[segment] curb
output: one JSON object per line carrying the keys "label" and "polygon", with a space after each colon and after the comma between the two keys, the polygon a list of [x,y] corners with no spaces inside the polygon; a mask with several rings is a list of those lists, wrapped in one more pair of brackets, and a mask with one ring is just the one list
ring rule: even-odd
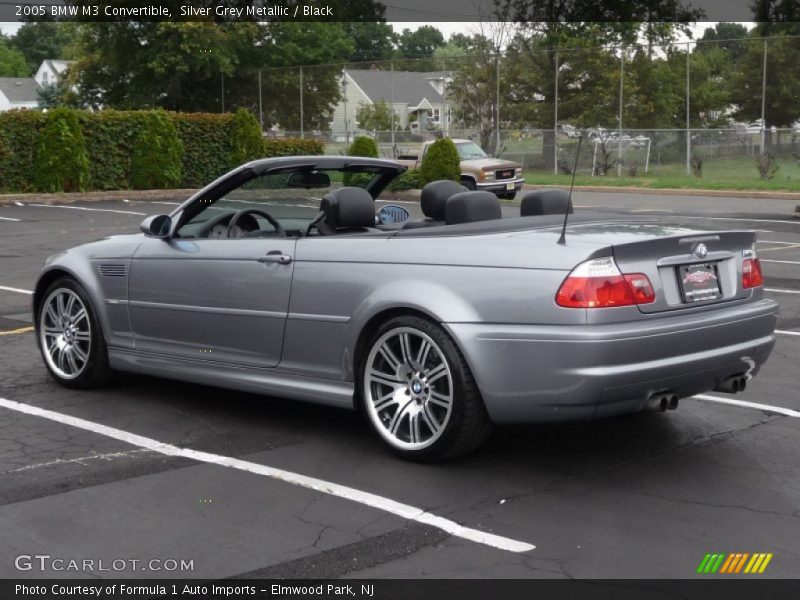
{"label": "curb", "polygon": [[184,201],[198,190],[192,189],[171,189],[169,190],[123,190],[65,193],[58,193],[46,194],[36,193],[0,195],[0,205],[18,202],[32,202],[48,204],[70,204],[76,202],[91,202],[108,200],[131,201],[163,200],[168,201]]}
{"label": "curb", "polygon": [[[800,200],[800,192],[749,190],[721,190],[673,188],[650,188],[615,186],[575,186],[574,191],[590,192],[633,193],[647,195],[671,195],[694,196],[739,198],[758,199]],[[570,190],[569,186],[563,185],[552,185],[524,184],[523,189],[557,189]]]}

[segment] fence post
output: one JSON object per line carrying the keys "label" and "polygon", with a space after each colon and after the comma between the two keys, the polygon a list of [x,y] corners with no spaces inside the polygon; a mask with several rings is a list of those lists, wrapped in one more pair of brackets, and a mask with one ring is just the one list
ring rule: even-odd
{"label": "fence post", "polygon": [[762,155],[766,152],[765,145],[766,132],[765,109],[766,93],[767,71],[767,38],[765,37],[763,41],[763,62],[762,85],[761,117],[761,153]]}
{"label": "fence post", "polygon": [[558,106],[559,96],[558,94],[559,90],[558,86],[559,80],[559,55],[556,49],[555,54],[554,90],[554,135],[553,139],[554,147],[554,175],[558,175]]}
{"label": "fence post", "polygon": [[395,138],[395,124],[394,120],[395,116],[394,87],[394,66],[393,61],[390,61],[391,81],[391,96],[390,125],[391,135],[392,157],[395,160],[397,156]]}
{"label": "fence post", "polygon": [[299,106],[300,112],[300,137],[304,139],[304,110],[303,103],[304,99],[303,86],[303,68],[302,65],[299,69],[299,97],[300,102]]}
{"label": "fence post", "polygon": [[686,171],[687,175],[691,175],[691,140],[690,117],[690,42],[687,42],[686,47],[687,54],[686,57]]}
{"label": "fence post", "polygon": [[622,46],[620,61],[620,75],[619,98],[618,131],[618,170],[618,177],[621,177],[622,171],[622,137],[623,115],[624,93],[623,85],[624,81],[624,72],[625,50]]}
{"label": "fence post", "polygon": [[496,143],[495,156],[499,157],[501,144],[500,121],[500,55],[498,51],[496,54]]}
{"label": "fence post", "polygon": [[262,134],[264,130],[263,113],[262,92],[262,73],[260,68],[258,71],[258,92],[259,114],[259,120]]}

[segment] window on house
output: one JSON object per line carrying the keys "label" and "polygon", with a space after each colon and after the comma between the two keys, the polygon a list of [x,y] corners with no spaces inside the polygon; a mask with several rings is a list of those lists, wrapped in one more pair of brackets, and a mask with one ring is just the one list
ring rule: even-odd
{"label": "window on house", "polygon": [[431,121],[436,122],[436,123],[440,122],[441,110],[442,109],[434,108],[433,107],[432,112]]}

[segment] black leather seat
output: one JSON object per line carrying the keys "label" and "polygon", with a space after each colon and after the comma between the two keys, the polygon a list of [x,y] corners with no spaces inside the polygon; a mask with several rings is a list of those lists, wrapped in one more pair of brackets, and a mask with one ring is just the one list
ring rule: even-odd
{"label": "black leather seat", "polygon": [[361,233],[369,231],[375,227],[374,199],[366,190],[356,187],[342,187],[323,196],[320,206],[320,211],[325,214],[316,226],[321,235],[333,235],[351,233]]}
{"label": "black leather seat", "polygon": [[455,194],[467,191],[465,187],[456,182],[449,180],[439,180],[428,183],[424,186],[421,192],[420,200],[422,213],[428,218],[421,221],[410,221],[404,224],[403,229],[409,229],[425,227],[437,226],[445,224],[445,205],[448,199]]}
{"label": "black leather seat", "polygon": [[445,204],[445,221],[448,225],[452,224],[467,223],[498,219],[502,217],[500,202],[493,193],[485,191],[469,191],[456,194],[450,197]]}
{"label": "black leather seat", "polygon": [[572,208],[569,204],[569,193],[563,190],[555,189],[548,190],[538,190],[528,193],[522,198],[520,206],[520,215],[524,216],[564,214],[569,206],[569,213],[573,212]]}

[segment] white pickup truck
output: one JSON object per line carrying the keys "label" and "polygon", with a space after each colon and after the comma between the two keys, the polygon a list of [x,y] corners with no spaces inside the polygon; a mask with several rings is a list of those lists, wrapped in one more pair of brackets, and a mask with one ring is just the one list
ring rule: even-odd
{"label": "white pickup truck", "polygon": [[[471,140],[465,139],[453,139],[460,159],[461,173],[461,184],[471,190],[483,190],[490,191],[502,198],[514,198],[524,183],[522,175],[522,165],[515,162],[489,157],[478,144]],[[396,160],[410,168],[419,168],[428,149],[433,142],[429,141],[423,143],[417,156],[402,153]]]}

